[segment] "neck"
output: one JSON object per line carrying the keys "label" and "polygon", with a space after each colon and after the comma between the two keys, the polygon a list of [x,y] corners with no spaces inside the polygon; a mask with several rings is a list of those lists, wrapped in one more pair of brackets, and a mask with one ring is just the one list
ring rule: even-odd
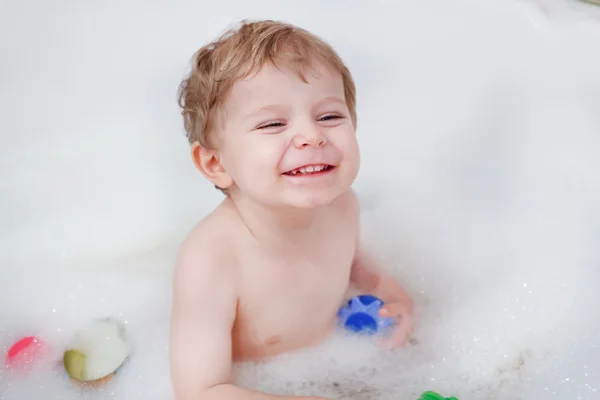
{"label": "neck", "polygon": [[261,204],[253,200],[246,197],[230,197],[227,201],[236,209],[241,219],[253,236],[260,242],[267,242],[277,244],[284,242],[295,241],[299,241],[315,232],[317,223],[324,207],[305,209],[301,209],[288,206],[276,206]]}

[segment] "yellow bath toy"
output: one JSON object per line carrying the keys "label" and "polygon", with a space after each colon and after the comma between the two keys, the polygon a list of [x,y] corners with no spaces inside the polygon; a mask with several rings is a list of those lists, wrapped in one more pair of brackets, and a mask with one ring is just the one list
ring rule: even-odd
{"label": "yellow bath toy", "polygon": [[122,365],[129,356],[130,348],[126,335],[125,327],[123,323],[113,318],[106,318],[92,323],[83,330],[79,331],[73,336],[64,353],[63,360],[64,367],[69,375],[75,382],[95,385],[104,383],[112,379],[115,373]]}

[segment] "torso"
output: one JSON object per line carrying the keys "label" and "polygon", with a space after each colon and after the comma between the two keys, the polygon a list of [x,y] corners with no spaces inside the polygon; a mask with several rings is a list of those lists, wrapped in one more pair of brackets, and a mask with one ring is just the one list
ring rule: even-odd
{"label": "torso", "polygon": [[358,226],[358,214],[352,207],[353,202],[342,198],[331,205],[326,217],[320,224],[318,234],[311,236],[309,241],[301,246],[277,250],[269,249],[252,242],[238,239],[234,249],[239,252],[238,263],[238,287],[239,293],[237,314],[232,333],[233,360],[253,360],[275,355],[319,343],[331,332],[335,325],[337,311],[343,302],[349,286],[350,271],[355,251]]}

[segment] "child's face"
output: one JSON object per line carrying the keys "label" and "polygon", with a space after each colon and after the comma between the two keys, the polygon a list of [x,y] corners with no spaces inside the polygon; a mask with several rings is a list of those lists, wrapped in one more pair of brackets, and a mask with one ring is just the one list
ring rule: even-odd
{"label": "child's face", "polygon": [[358,173],[360,161],[358,145],[353,124],[345,101],[342,77],[321,66],[305,72],[306,83],[292,70],[267,64],[256,74],[235,84],[224,106],[224,129],[219,135],[219,152],[222,165],[234,183],[232,194],[248,196],[264,204],[292,206],[305,208],[328,204],[350,187]]}

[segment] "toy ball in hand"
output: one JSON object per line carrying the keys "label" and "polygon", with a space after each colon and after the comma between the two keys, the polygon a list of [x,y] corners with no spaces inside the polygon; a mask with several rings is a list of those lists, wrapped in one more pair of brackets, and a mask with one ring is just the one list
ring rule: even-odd
{"label": "toy ball in hand", "polygon": [[370,295],[360,295],[349,300],[346,306],[341,308],[338,313],[338,318],[342,326],[346,329],[355,333],[374,334],[390,327],[393,323],[393,318],[387,318],[379,316],[379,311],[385,302],[374,296]]}
{"label": "toy ball in hand", "polygon": [[31,366],[49,352],[49,346],[40,339],[34,336],[30,336],[22,338],[12,345],[6,356],[5,365],[9,368],[20,368]]}
{"label": "toy ball in hand", "polygon": [[120,321],[110,318],[96,321],[74,335],[65,352],[63,358],[64,367],[68,374],[75,382],[96,385],[110,381],[117,371],[129,356],[129,345],[127,341],[125,327]]}

